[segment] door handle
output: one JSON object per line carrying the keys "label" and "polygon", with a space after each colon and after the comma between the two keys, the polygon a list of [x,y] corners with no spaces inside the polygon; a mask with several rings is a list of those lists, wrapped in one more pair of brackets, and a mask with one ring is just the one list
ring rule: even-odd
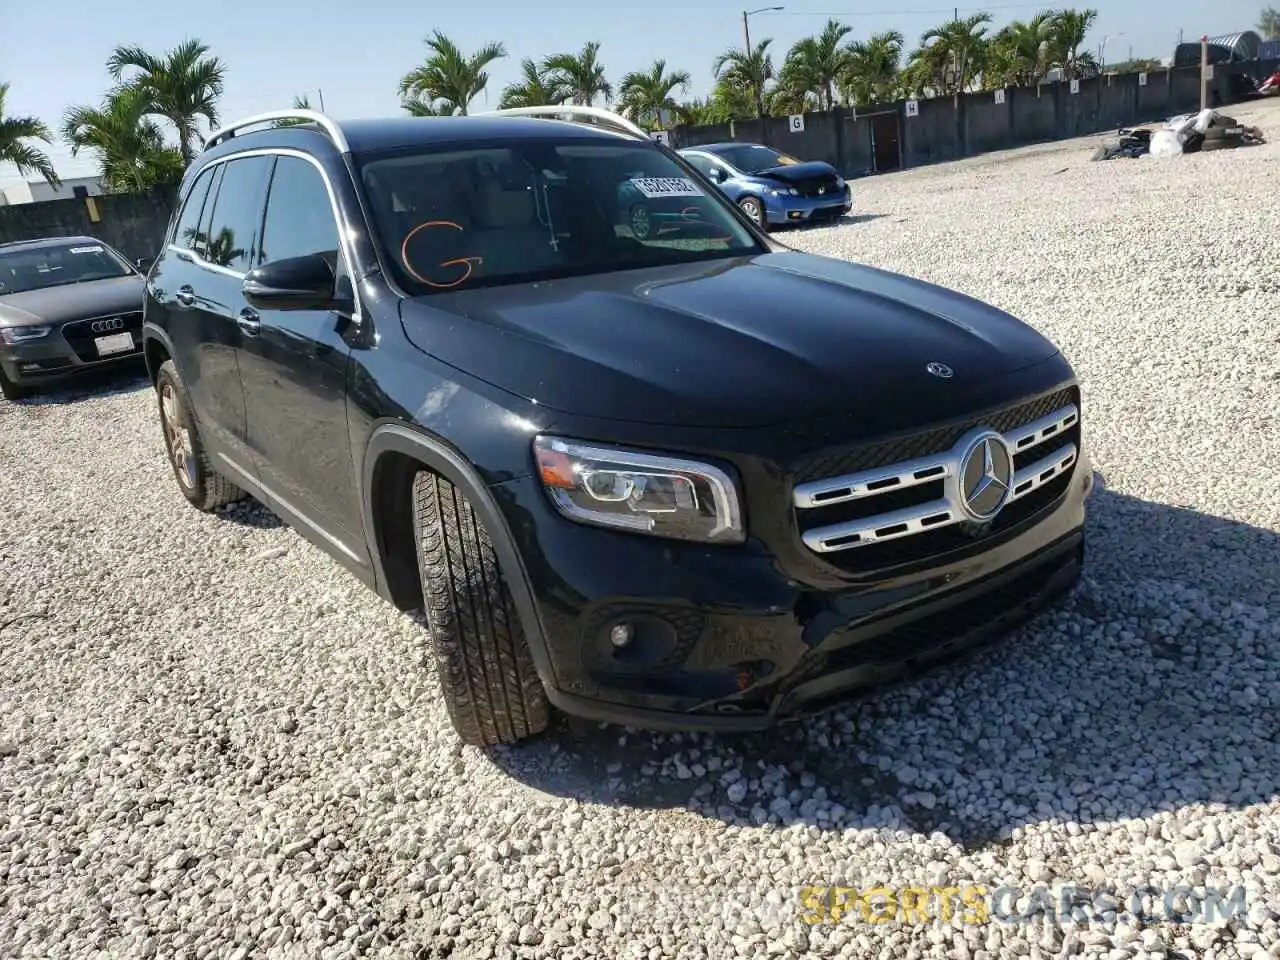
{"label": "door handle", "polygon": [[237,317],[237,324],[243,333],[247,336],[257,336],[260,330],[261,323],[258,313],[250,308],[244,308]]}
{"label": "door handle", "polygon": [[195,301],[195,293],[193,288],[189,285],[184,285],[175,292],[175,297],[179,304],[189,307],[193,305]]}

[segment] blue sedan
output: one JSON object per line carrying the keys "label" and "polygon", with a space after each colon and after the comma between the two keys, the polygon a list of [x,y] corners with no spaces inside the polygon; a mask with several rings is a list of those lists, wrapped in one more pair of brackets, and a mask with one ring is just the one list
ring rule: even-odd
{"label": "blue sedan", "polygon": [[766,229],[772,225],[834,220],[847,214],[852,206],[851,189],[832,165],[821,161],[803,162],[765,145],[731,142],[706,145],[680,150],[680,155],[706,175],[755,222]]}

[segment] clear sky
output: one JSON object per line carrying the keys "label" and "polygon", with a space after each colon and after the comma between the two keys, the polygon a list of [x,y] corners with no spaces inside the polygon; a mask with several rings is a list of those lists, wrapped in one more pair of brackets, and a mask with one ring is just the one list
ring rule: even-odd
{"label": "clear sky", "polygon": [[[67,105],[98,102],[110,83],[103,64],[114,45],[134,43],[159,54],[189,36],[201,38],[229,67],[221,108],[223,120],[288,105],[296,95],[308,93],[314,105],[322,94],[326,111],[339,118],[397,112],[397,80],[424,57],[423,38],[440,28],[468,52],[486,41],[503,41],[509,56],[492,66],[488,91],[472,104],[472,112],[496,107],[501,88],[518,73],[520,59],[580,48],[588,39],[601,42],[600,55],[612,82],[660,57],[693,75],[692,95],[706,95],[712,84],[711,63],[719,51],[742,44],[742,0],[648,0],[641,2],[562,0],[536,4],[499,0],[414,5],[402,0],[222,0],[217,4],[147,0],[54,0],[50,2],[0,0],[0,80],[11,83],[5,110],[11,115],[37,115],[57,133]],[[1253,28],[1263,2],[1250,0],[1092,0],[1099,16],[1088,46],[1094,50],[1110,34],[1106,59],[1170,56],[1182,30],[1189,39]],[[784,3],[784,11],[751,16],[751,41],[773,37],[776,64],[794,40],[820,31],[830,14],[853,26],[855,38],[896,27],[913,46],[923,31],[951,17],[953,8],[938,0],[758,0],[747,9]],[[997,26],[1011,19],[1025,19],[1043,7],[1067,5],[996,0],[983,6],[959,6],[962,17],[983,8],[993,14]],[[92,175],[97,167],[85,153],[74,159],[60,141],[48,149],[61,176]],[[0,167],[0,185],[13,182],[13,169]]]}

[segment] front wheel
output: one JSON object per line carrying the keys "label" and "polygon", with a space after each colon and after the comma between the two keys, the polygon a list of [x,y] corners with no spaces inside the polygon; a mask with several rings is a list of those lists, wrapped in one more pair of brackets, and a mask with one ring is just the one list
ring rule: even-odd
{"label": "front wheel", "polygon": [[155,386],[167,457],[181,491],[191,504],[203,511],[210,512],[219,507],[244,498],[246,494],[214,469],[209,462],[190,409],[188,395],[172,361],[167,359],[158,369]]}
{"label": "front wheel", "polygon": [[454,728],[464,743],[481,747],[520,741],[545,731],[550,721],[550,706],[533,660],[514,602],[488,532],[463,493],[446,480],[427,470],[416,475],[413,486],[413,520],[425,610],[442,693]]}
{"label": "front wheel", "polygon": [[739,206],[742,210],[761,230],[768,230],[768,225],[763,205],[759,199],[754,197],[745,197],[739,201]]}

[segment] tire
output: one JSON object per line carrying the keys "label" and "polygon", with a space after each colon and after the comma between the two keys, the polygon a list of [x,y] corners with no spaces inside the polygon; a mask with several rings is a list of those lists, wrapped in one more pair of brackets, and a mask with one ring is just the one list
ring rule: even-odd
{"label": "tire", "polygon": [[2,396],[7,400],[14,401],[22,399],[30,395],[32,391],[30,388],[11,381],[5,373],[2,367],[0,369],[0,396]]}
{"label": "tire", "polygon": [[767,220],[762,202],[758,198],[747,196],[738,201],[738,207],[762,230],[768,230]]}
{"label": "tire", "polygon": [[488,533],[465,496],[449,482],[429,471],[418,472],[413,485],[413,521],[430,641],[444,698],[454,728],[465,744],[484,747],[517,742],[543,732],[549,726],[551,710],[509,589]]}
{"label": "tire", "polygon": [[165,440],[166,456],[181,492],[192,505],[205,512],[211,512],[219,507],[245,498],[246,494],[211,466],[191,414],[188,395],[172,361],[167,359],[158,369],[155,386],[163,436]]}

